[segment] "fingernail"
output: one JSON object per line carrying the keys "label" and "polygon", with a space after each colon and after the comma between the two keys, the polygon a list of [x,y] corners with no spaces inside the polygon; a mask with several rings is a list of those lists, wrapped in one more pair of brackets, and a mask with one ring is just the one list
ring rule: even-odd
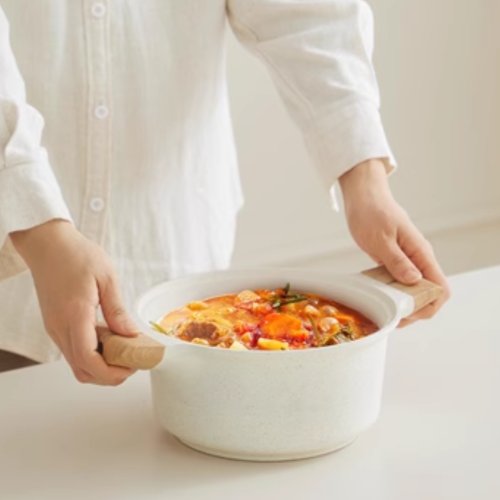
{"label": "fingernail", "polygon": [[124,330],[131,333],[138,333],[138,328],[134,321],[133,321],[130,319],[126,319],[121,323]]}
{"label": "fingernail", "polygon": [[421,273],[414,269],[409,269],[403,273],[403,280],[408,283],[415,282],[421,279],[422,277]]}

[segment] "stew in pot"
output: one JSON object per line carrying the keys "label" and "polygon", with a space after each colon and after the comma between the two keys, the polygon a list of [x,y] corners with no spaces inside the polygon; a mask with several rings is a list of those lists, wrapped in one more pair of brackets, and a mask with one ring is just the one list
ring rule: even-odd
{"label": "stew in pot", "polygon": [[358,312],[334,301],[315,294],[299,293],[291,290],[288,283],[286,287],[273,290],[242,291],[238,294],[229,294],[191,303],[164,316],[159,323],[151,322],[154,328],[163,333],[191,343],[234,350],[281,350],[325,347],[357,340],[375,332],[379,329],[373,322]]}

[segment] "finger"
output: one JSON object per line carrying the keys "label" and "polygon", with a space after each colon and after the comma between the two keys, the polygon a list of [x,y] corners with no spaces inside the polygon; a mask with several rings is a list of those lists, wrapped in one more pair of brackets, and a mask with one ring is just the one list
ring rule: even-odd
{"label": "finger", "polygon": [[421,273],[399,246],[395,240],[386,240],[385,246],[381,249],[380,258],[392,276],[401,283],[409,285],[416,284],[422,277]]}
{"label": "finger", "polygon": [[399,329],[405,328],[418,321],[418,320],[415,319],[403,318],[399,323],[397,327]]}
{"label": "finger", "polygon": [[85,380],[86,383],[97,383],[103,385],[111,385],[115,386],[124,382],[134,371],[127,368],[108,366],[100,355],[96,350],[98,344],[97,335],[94,322],[88,318],[79,317],[80,321],[76,321],[72,324],[70,333],[72,354],[72,367],[84,372],[90,376],[91,380]]}
{"label": "finger", "polygon": [[402,319],[398,325],[397,327],[398,329],[402,329],[407,327],[414,323],[416,321],[411,321],[406,319]]}
{"label": "finger", "polygon": [[421,319],[425,319],[431,313],[435,314],[450,297],[451,293],[448,281],[437,260],[434,254],[432,247],[426,239],[415,229],[407,240],[400,243],[403,250],[422,273],[424,277],[430,281],[439,285],[443,288],[443,292],[439,298],[432,304],[418,313],[421,317]]}
{"label": "finger", "polygon": [[436,299],[436,301],[428,305],[411,315],[411,319],[419,320],[423,320],[430,319],[436,314],[440,307],[440,301]]}
{"label": "finger", "polygon": [[98,284],[99,290],[101,308],[108,327],[115,333],[127,336],[135,336],[140,333],[139,329],[126,310],[122,299],[120,290],[116,278],[112,277]]}
{"label": "finger", "polygon": [[441,306],[441,302],[435,301],[427,306],[405,318],[399,323],[398,328],[403,328],[411,324],[420,320],[426,320],[430,319],[437,313]]}
{"label": "finger", "polygon": [[[83,370],[77,368],[72,370],[78,382],[85,384],[89,384],[103,386],[109,386],[110,384],[101,381],[96,379],[91,375]],[[118,385],[120,384],[116,384],[114,385]]]}
{"label": "finger", "polygon": [[89,373],[84,370],[77,368],[72,368],[74,375],[78,382],[83,383],[90,383],[94,379],[93,378]]}

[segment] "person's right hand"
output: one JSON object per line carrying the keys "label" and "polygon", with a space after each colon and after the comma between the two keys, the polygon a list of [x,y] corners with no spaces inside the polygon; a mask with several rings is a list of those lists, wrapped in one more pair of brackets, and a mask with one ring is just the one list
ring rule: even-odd
{"label": "person's right hand", "polygon": [[98,341],[96,331],[96,311],[100,304],[107,325],[113,332],[126,336],[135,336],[139,330],[126,311],[122,301],[117,279],[112,266],[106,254],[101,248],[84,237],[69,222],[56,220],[31,229],[10,234],[13,244],[26,262],[32,273],[46,329],[70,365],[79,382],[103,385],[120,385],[134,372],[130,369],[108,366],[97,351]]}

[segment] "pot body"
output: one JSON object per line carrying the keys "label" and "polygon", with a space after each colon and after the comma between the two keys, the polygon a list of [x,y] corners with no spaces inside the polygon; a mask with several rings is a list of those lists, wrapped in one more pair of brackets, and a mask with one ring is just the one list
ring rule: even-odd
{"label": "pot body", "polygon": [[163,427],[190,447],[213,455],[246,460],[273,461],[299,459],[325,454],[348,444],[377,420],[380,408],[388,333],[395,327],[399,319],[397,300],[361,279],[327,276],[293,270],[255,270],[218,273],[167,283],[146,294],[138,303],[138,312],[142,321],[156,320],[167,312],[192,300],[249,289],[281,286],[291,280],[294,289],[322,294],[359,310],[374,320],[381,328],[379,332],[359,341],[325,348],[296,351],[265,352],[261,351],[231,351],[188,344],[153,333],[153,337],[167,344],[164,359],[151,373],[153,401],[156,414]]}

